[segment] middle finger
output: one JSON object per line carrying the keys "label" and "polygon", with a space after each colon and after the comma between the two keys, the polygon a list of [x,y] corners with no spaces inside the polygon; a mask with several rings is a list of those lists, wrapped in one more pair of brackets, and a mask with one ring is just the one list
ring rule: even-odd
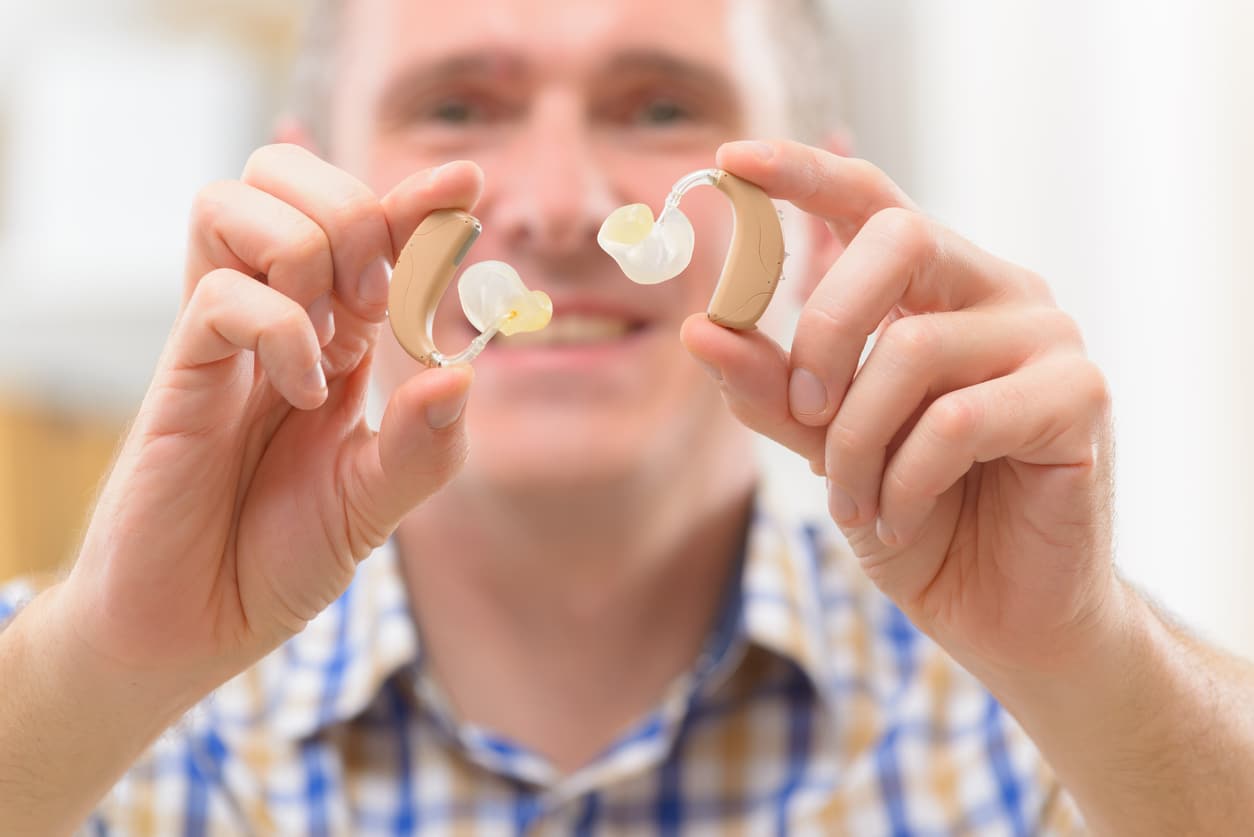
{"label": "middle finger", "polygon": [[797,325],[791,353],[790,403],[794,416],[805,425],[824,426],[830,422],[842,402],[868,337],[895,311],[914,313],[963,310],[980,304],[1048,296],[1039,280],[1033,281],[1027,272],[992,256],[916,212],[898,208],[881,211],[869,221],[827,273],[804,306]]}
{"label": "middle finger", "polygon": [[352,176],[302,148],[291,145],[270,145],[255,151],[246,165],[242,180],[296,208],[320,226],[329,240],[334,271],[334,290],[337,298],[349,312],[369,322],[381,322],[386,311],[388,271],[392,248],[388,223],[381,202],[368,187]]}
{"label": "middle finger", "polygon": [[833,508],[843,510],[838,521],[845,526],[873,522],[877,511],[881,480],[888,450],[929,403],[945,393],[1008,374],[1054,346],[1078,344],[1078,330],[1071,319],[1056,308],[989,309],[910,316],[899,320],[887,327],[854,379],[845,398],[827,432],[825,470],[832,484]]}

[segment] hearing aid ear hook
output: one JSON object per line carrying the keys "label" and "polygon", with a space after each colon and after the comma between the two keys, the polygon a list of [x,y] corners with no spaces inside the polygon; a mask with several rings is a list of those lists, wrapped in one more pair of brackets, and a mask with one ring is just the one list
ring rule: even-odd
{"label": "hearing aid ear hook", "polygon": [[434,345],[432,326],[436,308],[457,270],[482,230],[479,220],[460,210],[438,210],[425,218],[400,254],[393,272],[389,293],[389,322],[401,346],[418,361],[431,367],[468,363],[480,354],[492,337],[499,333],[506,335],[543,329],[552,317],[552,302],[543,291],[528,291],[513,267],[497,260],[477,263],[466,270],[459,282],[459,295],[463,310],[473,326],[481,332],[463,351],[446,357]]}
{"label": "hearing aid ear hook", "polygon": [[732,202],[734,221],[732,237],[720,279],[708,308],[708,317],[715,323],[733,329],[752,329],[766,309],[780,280],[785,255],[779,214],[763,190],[720,169],[706,169],[689,174],[676,183],[655,223],[649,207],[639,203],[618,208],[605,220],[597,237],[601,247],[616,260],[629,279],[644,284],[655,284],[675,277],[689,265],[693,250],[693,228],[677,205],[687,191],[699,185],[713,185],[725,194]]}

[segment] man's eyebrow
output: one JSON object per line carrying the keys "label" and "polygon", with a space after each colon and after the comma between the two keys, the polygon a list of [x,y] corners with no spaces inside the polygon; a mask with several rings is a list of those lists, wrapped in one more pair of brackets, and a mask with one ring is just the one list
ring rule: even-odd
{"label": "man's eyebrow", "polygon": [[468,77],[496,78],[502,81],[516,80],[526,75],[529,69],[525,61],[514,55],[497,51],[475,51],[449,55],[432,61],[418,62],[395,75],[384,87],[380,101],[385,102],[403,101],[415,91]]}
{"label": "man's eyebrow", "polygon": [[734,92],[734,82],[727,72],[712,65],[677,56],[669,52],[647,49],[640,49],[620,52],[611,57],[605,66],[605,72],[611,74],[626,72],[652,72],[663,76],[728,93]]}
{"label": "man's eyebrow", "polygon": [[[392,106],[403,107],[417,92],[468,78],[496,80],[503,83],[525,79],[532,73],[532,66],[520,55],[494,50],[455,53],[430,61],[420,61],[396,74],[384,87],[379,100],[385,110]],[[598,70],[598,75],[611,77],[632,73],[649,73],[704,89],[715,95],[736,101],[735,83],[727,72],[715,66],[681,57],[665,51],[644,48],[621,51],[613,55]]]}

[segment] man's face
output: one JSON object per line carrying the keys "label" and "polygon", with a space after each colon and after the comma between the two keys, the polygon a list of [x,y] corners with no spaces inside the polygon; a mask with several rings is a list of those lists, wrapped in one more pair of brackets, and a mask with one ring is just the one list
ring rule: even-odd
{"label": "man's face", "polygon": [[[413,171],[453,159],[473,159],[487,175],[484,197],[474,211],[485,229],[466,262],[497,259],[513,264],[529,287],[546,291],[554,299],[554,323],[531,341],[496,338],[475,364],[477,376],[467,415],[472,454],[460,481],[473,486],[520,490],[577,489],[674,471],[704,455],[743,455],[745,439],[722,405],[716,388],[680,345],[677,332],[684,317],[705,308],[720,270],[732,219],[723,198],[711,189],[696,190],[682,205],[696,229],[697,250],[686,274],[662,286],[636,286],[594,242],[601,220],[618,205],[642,201],[658,211],[673,182],[687,172],[711,166],[718,144],[745,134],[746,95],[733,70],[725,0],[457,0],[363,0],[346,4],[344,61],[335,92],[333,137],[339,161],[382,194]],[[435,338],[442,352],[459,352],[474,335],[451,289],[437,313]],[[386,332],[381,342],[375,377],[385,393],[421,370]]]}

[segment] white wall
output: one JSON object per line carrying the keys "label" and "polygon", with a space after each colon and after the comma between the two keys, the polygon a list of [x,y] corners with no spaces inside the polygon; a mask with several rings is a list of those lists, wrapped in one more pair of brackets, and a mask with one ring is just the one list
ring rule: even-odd
{"label": "white wall", "polygon": [[189,25],[193,5],[155,6],[142,0],[91,3],[80,0],[47,0],[4,11],[0,21],[0,293],[0,388],[32,391],[38,398],[125,416],[141,396],[178,304],[188,211],[195,193],[207,182],[236,175],[250,150],[264,140],[275,93],[262,61],[241,36],[238,20],[219,10],[217,26]]}
{"label": "white wall", "polygon": [[[931,212],[981,244],[1050,277],[1062,305],[1079,319],[1117,397],[1119,558],[1125,572],[1206,633],[1254,657],[1254,513],[1254,445],[1245,429],[1254,423],[1254,329],[1247,324],[1254,297],[1254,5],[1240,0],[1160,1],[834,0],[846,22],[850,108],[862,152],[884,166]],[[249,147],[264,138],[275,78],[271,55],[239,32],[279,27],[296,0],[220,3],[159,0],[50,0],[37,4],[8,3],[0,18],[0,384],[27,386],[43,396],[103,400],[127,411],[142,390],[170,319],[187,207],[198,184],[237,172]],[[813,498],[814,481],[803,468],[785,461],[786,488]],[[141,177],[142,189],[124,187],[131,175]]]}
{"label": "white wall", "polygon": [[[1248,430],[1254,422],[1254,217],[1254,4],[1233,0],[1188,3],[967,0],[947,4],[920,0],[832,0],[844,25],[846,89],[857,151],[885,169],[930,213],[991,251],[1031,267],[1051,280],[1059,303],[1080,322],[1092,355],[1110,379],[1115,400],[1117,453],[1117,559],[1124,574],[1204,635],[1254,658],[1254,443]],[[814,480],[781,451],[767,447],[765,456],[782,497],[814,508]]]}
{"label": "white wall", "polygon": [[876,137],[891,137],[884,164],[931,213],[994,252],[1030,266],[1051,279],[1060,302],[1083,326],[1091,353],[1106,371],[1115,394],[1118,454],[1118,559],[1125,573],[1206,635],[1254,656],[1254,570],[1254,450],[1246,430],[1254,416],[1254,331],[1247,322],[1254,270],[1254,129],[1253,13],[1245,2],[1007,2],[1000,0],[883,3],[843,2],[856,41],[859,31],[877,31],[888,47],[855,43],[853,53],[881,62],[906,60],[909,72],[863,70],[867,84],[855,91],[854,117],[868,155],[876,157]]}

